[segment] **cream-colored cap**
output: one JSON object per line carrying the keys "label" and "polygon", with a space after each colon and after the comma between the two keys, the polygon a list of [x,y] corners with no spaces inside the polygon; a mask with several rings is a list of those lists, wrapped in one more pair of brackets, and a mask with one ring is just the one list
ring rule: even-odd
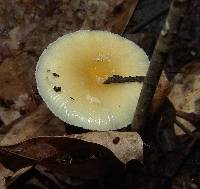
{"label": "cream-colored cap", "polygon": [[69,124],[91,130],[96,130],[103,131],[120,129],[131,123],[143,83],[135,82],[128,83],[102,84],[105,80],[113,75],[128,76],[145,76],[148,68],[149,62],[148,57],[142,49],[134,43],[116,34],[104,31],[95,31],[81,30],[76,32],[64,35],[48,46],[44,51],[40,57],[36,67],[36,80],[39,93],[51,111],[62,120]]}

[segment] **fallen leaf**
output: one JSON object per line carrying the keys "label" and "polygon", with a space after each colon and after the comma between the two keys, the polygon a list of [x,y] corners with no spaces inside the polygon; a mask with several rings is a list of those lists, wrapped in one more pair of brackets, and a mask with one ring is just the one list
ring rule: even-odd
{"label": "fallen leaf", "polygon": [[[199,82],[200,84],[200,63],[198,62],[194,62],[187,65],[180,70],[180,73],[177,74],[174,79],[174,85],[169,95],[169,99],[173,104],[176,110],[188,113],[194,113],[200,116],[200,87]],[[196,128],[189,122],[181,118],[177,117],[178,121],[180,121],[185,127],[191,131],[192,131]],[[175,125],[177,135],[181,135],[185,133],[181,130],[181,129],[176,126]]]}
{"label": "fallen leaf", "polygon": [[74,178],[63,176],[60,174],[53,172],[49,169],[48,169],[45,167],[40,165],[36,165],[35,167],[34,165],[34,171],[36,171],[41,175],[44,177],[48,178],[50,180],[54,183],[61,188],[62,188],[63,184],[64,183],[75,186],[80,185],[80,183],[84,183],[85,182],[78,178],[74,179],[76,178]]}
{"label": "fallen leaf", "polygon": [[9,145],[21,142],[26,139],[38,136],[45,135],[64,135],[64,126],[62,121],[61,121],[52,114],[44,104],[41,104],[35,111],[30,114],[29,113],[26,117],[21,120],[21,119],[13,125],[9,132],[4,136],[0,143],[2,145]]}
{"label": "fallen leaf", "polygon": [[[0,93],[0,98],[1,102],[4,102],[4,104],[0,103],[0,118],[2,121],[4,125],[6,125],[10,124],[14,121],[21,117],[22,115],[30,112],[34,110],[38,105],[33,99],[32,96],[34,95],[31,86],[33,86],[29,83],[33,83],[33,78],[29,77],[29,75],[34,73],[33,68],[31,65],[33,61],[33,58],[31,61],[31,58],[23,54],[22,54],[17,58],[16,59],[10,58],[7,59],[1,64],[0,69],[0,84],[1,88]],[[12,104],[9,103],[9,105],[5,107],[3,105],[7,104],[7,102],[12,102]],[[29,62],[26,61],[29,60]]]}
{"label": "fallen leaf", "polygon": [[[131,17],[132,16],[135,9],[139,0],[112,0],[110,4],[111,4],[112,10],[111,16],[107,17],[109,18],[107,25],[108,28],[112,28],[109,30],[112,31],[114,33],[122,34],[124,31]],[[114,5],[116,6],[112,6],[112,2]]]}
{"label": "fallen leaf", "polygon": [[10,39],[8,40],[7,41],[7,46],[10,48],[8,49],[14,50],[18,49],[20,44],[25,41],[28,34],[36,28],[36,23],[27,23],[23,25],[20,25],[12,29],[9,33],[9,35]]}
{"label": "fallen leaf", "polygon": [[151,110],[152,112],[156,112],[158,109],[162,104],[170,92],[171,88],[172,87],[170,83],[166,77],[165,73],[163,71],[162,73],[160,79],[155,92],[152,103]]}
{"label": "fallen leaf", "polygon": [[12,54],[10,50],[7,45],[3,43],[4,41],[4,40],[0,38],[0,63],[3,62],[4,59],[10,56],[12,56]]}
{"label": "fallen leaf", "polygon": [[129,161],[133,159],[141,160],[142,162],[143,156],[143,142],[141,138],[138,133],[134,132],[124,132],[110,131],[108,132],[90,132],[81,134],[69,135],[68,137],[76,138],[85,141],[94,143],[99,144],[107,148],[113,152],[117,158],[125,164]]}
{"label": "fallen leaf", "polygon": [[8,187],[15,181],[19,178],[24,174],[30,170],[31,170],[32,166],[28,166],[24,168],[22,168],[20,169],[13,174],[11,178],[10,177],[7,183],[6,183]]}
{"label": "fallen leaf", "polygon": [[14,173],[10,170],[7,168],[3,166],[4,165],[0,163],[0,172],[3,177],[6,178],[13,176]]}
{"label": "fallen leaf", "polygon": [[6,189],[5,183],[5,179],[1,174],[0,172],[0,189]]}
{"label": "fallen leaf", "polygon": [[112,167],[123,167],[123,165],[114,155],[111,151],[104,147],[100,145],[88,142],[73,138],[65,137],[38,137],[22,142],[18,144],[7,146],[0,146],[0,161],[7,167],[14,171],[16,171],[24,167],[31,166],[31,165],[40,164],[55,171],[61,173],[59,174],[75,177],[80,177],[86,179],[97,178],[105,174]]}
{"label": "fallen leaf", "polygon": [[105,30],[110,31],[114,33],[122,34],[125,29],[127,24],[133,13],[138,2],[138,0],[117,0],[113,1],[113,0],[106,1],[92,0],[88,0],[86,4],[86,18],[82,26],[83,29]]}
{"label": "fallen leaf", "polygon": [[[12,59],[7,59],[1,64],[0,69],[0,81],[1,85],[0,96],[2,99],[12,99],[17,97],[23,94],[27,93],[25,84],[26,85],[25,81],[21,81],[20,78],[22,75],[22,73],[27,75],[27,69],[26,71],[24,66],[23,68],[22,65],[17,65],[17,62],[13,63],[14,60]],[[28,63],[26,63],[26,66],[32,66]],[[24,57],[26,56],[22,57],[21,58],[21,62],[22,60],[22,58],[26,58]],[[20,63],[22,64],[22,62]]]}
{"label": "fallen leaf", "polygon": [[172,103],[167,99],[169,98],[165,98],[157,113],[157,117],[158,116],[160,117],[155,119],[159,119],[156,133],[157,142],[160,147],[161,151],[167,153],[165,152],[173,151],[176,149],[177,143],[174,127],[174,125],[176,114],[175,110]]}
{"label": "fallen leaf", "polygon": [[193,113],[188,113],[180,111],[177,111],[176,114],[177,116],[189,122],[197,128],[199,128],[200,126],[200,115],[196,114],[192,112]]}
{"label": "fallen leaf", "polygon": [[6,108],[1,108],[0,106],[0,118],[5,126],[6,125],[7,125],[11,123],[15,120],[21,117],[20,113],[19,111]]}

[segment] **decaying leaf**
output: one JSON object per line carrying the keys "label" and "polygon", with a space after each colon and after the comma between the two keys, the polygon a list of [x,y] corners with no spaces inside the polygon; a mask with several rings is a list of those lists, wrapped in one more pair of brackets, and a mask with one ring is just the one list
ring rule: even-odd
{"label": "decaying leaf", "polygon": [[0,173],[4,176],[2,177],[6,177],[5,178],[13,176],[14,173],[10,170],[3,166],[4,165],[0,163]]}
{"label": "decaying leaf", "polygon": [[194,126],[197,128],[199,128],[200,126],[200,115],[195,113],[194,112],[190,113],[179,111],[177,111],[176,114],[178,117],[182,118],[187,121],[188,121]]}
{"label": "decaying leaf", "polygon": [[175,121],[176,113],[172,103],[167,99],[169,98],[165,98],[157,113],[157,116],[159,116],[159,119],[156,134],[157,132],[156,138],[157,136],[158,145],[159,145],[161,150],[164,152],[174,151],[176,148],[177,144],[176,137],[173,125]]}
{"label": "decaying leaf", "polygon": [[1,174],[0,172],[0,189],[6,189],[5,183],[5,179]]}
{"label": "decaying leaf", "polygon": [[110,168],[114,166],[123,168],[123,164],[118,160],[110,150],[100,145],[83,141],[79,139],[72,138],[66,137],[37,137],[39,138],[34,138],[15,145],[5,146],[0,146],[0,160],[5,166],[14,171],[15,171],[24,167],[33,165],[40,164],[64,175],[75,177],[80,177],[84,179],[92,178],[96,178],[105,174]]}
{"label": "decaying leaf", "polygon": [[139,0],[111,0],[112,3],[116,5],[114,6],[111,5],[112,9],[112,15],[108,17],[109,19],[107,25],[108,28],[111,28],[110,31],[120,34],[123,33],[131,17],[132,16],[135,9]]}
{"label": "decaying leaf", "polygon": [[31,170],[32,166],[29,166],[22,168],[16,171],[9,180],[6,184],[8,185],[6,186],[8,186],[14,182],[16,180],[22,176],[22,175]]}
{"label": "decaying leaf", "polygon": [[126,163],[132,159],[142,160],[143,158],[143,143],[141,138],[138,133],[134,132],[123,132],[112,131],[108,132],[92,132],[80,134],[77,134],[69,136],[70,137],[80,139],[84,141],[90,142],[102,145],[112,151],[119,160],[126,164]]}
{"label": "decaying leaf", "polygon": [[[79,134],[62,137],[41,137],[35,138],[13,145],[0,147],[0,160],[10,169],[15,171],[21,168],[28,166],[37,164],[41,164],[51,169],[61,172],[65,175],[72,176],[80,176],[83,178],[92,178],[97,177],[105,173],[109,167],[116,163],[120,165],[120,161],[126,163],[132,159],[142,160],[143,152],[143,143],[139,135],[140,134],[129,132],[88,132],[90,133]],[[85,175],[87,171],[91,173],[86,175]]]}
{"label": "decaying leaf", "polygon": [[110,31],[120,34],[124,31],[126,26],[134,11],[138,2],[138,0],[114,0],[116,1],[111,0],[107,1],[103,0],[104,1],[94,0],[88,0],[86,4],[86,18],[82,26],[83,29],[98,29]]}
{"label": "decaying leaf", "polygon": [[163,72],[162,72],[159,82],[154,95],[152,104],[151,109],[152,112],[156,112],[161,105],[164,101],[168,94],[170,93],[171,87],[170,83],[166,77],[165,73]]}
{"label": "decaying leaf", "polygon": [[[135,133],[110,132],[106,133],[91,133],[66,137],[41,137],[21,142],[23,140],[41,135],[64,135],[64,130],[63,123],[53,116],[43,104],[39,105],[41,100],[37,97],[34,77],[35,65],[38,57],[48,44],[67,32],[78,30],[82,26],[88,26],[92,29],[108,30],[117,33],[123,32],[136,6],[138,0],[119,0],[115,1],[111,0],[107,1],[84,1],[80,0],[66,1],[58,1],[51,3],[48,1],[42,1],[38,7],[35,1],[27,1],[11,3],[10,0],[0,3],[3,14],[1,16],[2,30],[6,34],[0,37],[2,44],[0,51],[0,60],[1,64],[0,69],[0,83],[1,87],[0,96],[3,100],[13,100],[14,104],[6,109],[8,114],[9,111],[15,111],[20,115],[14,116],[8,120],[2,120],[11,128],[1,141],[1,145],[6,145],[17,144],[12,146],[0,147],[0,160],[13,170],[15,171],[23,167],[37,164],[41,164],[64,175],[86,178],[96,178],[104,174],[113,167],[123,167],[121,162],[125,163],[131,159],[142,159],[142,139]],[[74,11],[72,4],[76,5]],[[20,98],[25,96],[27,98]]]}
{"label": "decaying leaf", "polygon": [[[198,62],[194,62],[189,64],[184,67],[180,71],[175,77],[174,81],[174,85],[169,95],[169,98],[175,107],[176,110],[188,113],[194,113],[198,115],[200,115],[200,84],[199,86],[200,80],[200,63]],[[185,126],[185,127],[191,131],[193,131],[195,128],[191,123],[179,117],[176,118]],[[185,133],[180,129],[176,127],[176,133],[179,135]]]}
{"label": "decaying leaf", "polygon": [[23,108],[29,112],[33,110],[35,110],[34,109],[36,105],[32,100],[31,95],[32,97],[33,93],[31,86],[33,85],[34,77],[34,71],[33,62],[35,61],[34,58],[24,53],[23,53],[16,57],[17,58],[10,57],[6,59],[3,62],[0,67],[0,84],[1,88],[0,93],[0,98],[5,101],[12,101],[13,103],[11,107],[11,108],[21,110],[17,108]]}
{"label": "decaying leaf", "polygon": [[4,125],[8,125],[10,124],[17,119],[21,117],[20,113],[19,111],[5,108],[1,108],[0,106],[0,118]]}
{"label": "decaying leaf", "polygon": [[25,118],[14,124],[10,130],[4,137],[0,143],[2,145],[9,145],[21,142],[26,139],[38,136],[45,135],[64,135],[64,126],[62,122],[52,114],[44,104],[41,104],[36,110],[29,115],[28,114]]}
{"label": "decaying leaf", "polygon": [[5,189],[6,187],[5,188],[6,183],[5,185],[5,180],[13,176],[14,172],[13,174],[13,171],[10,170],[3,166],[4,165],[0,163],[0,189]]}
{"label": "decaying leaf", "polygon": [[[29,76],[34,74],[34,69],[32,65],[33,61],[33,59],[25,54],[21,54],[16,58],[11,57],[4,60],[0,67],[0,84],[1,88],[0,93],[0,119],[5,127],[6,129],[6,126],[11,124],[16,120],[33,111],[38,105],[33,97],[33,92],[31,87],[33,84],[33,76]],[[7,128],[9,129],[9,125]]]}

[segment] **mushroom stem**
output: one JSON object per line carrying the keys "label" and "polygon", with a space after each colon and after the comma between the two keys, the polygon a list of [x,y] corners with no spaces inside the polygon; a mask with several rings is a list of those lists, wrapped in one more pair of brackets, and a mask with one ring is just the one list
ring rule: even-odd
{"label": "mushroom stem", "polygon": [[104,84],[120,83],[131,82],[138,82],[140,83],[144,81],[145,76],[131,76],[125,77],[118,75],[114,75],[112,76],[107,78],[103,83]]}
{"label": "mushroom stem", "polygon": [[170,6],[170,9],[164,25],[162,30],[161,31],[157,42],[154,50],[149,68],[146,76],[144,82],[134,116],[132,125],[131,130],[136,131],[144,127],[147,122],[148,117],[147,116],[149,112],[152,101],[158,82],[165,63],[166,63],[168,56],[170,52],[174,47],[174,43],[180,27],[181,21],[182,21],[189,4],[190,0],[173,0]]}

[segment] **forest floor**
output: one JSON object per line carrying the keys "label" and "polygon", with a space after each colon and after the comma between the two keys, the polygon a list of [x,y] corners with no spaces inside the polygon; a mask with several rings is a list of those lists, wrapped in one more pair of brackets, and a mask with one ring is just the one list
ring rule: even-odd
{"label": "forest floor", "polygon": [[[105,136],[97,133],[90,135],[87,130],[78,129],[72,126],[67,126],[47,109],[37,91],[34,74],[37,61],[39,57],[48,44],[54,41],[60,36],[81,29],[90,29],[107,30],[121,35],[133,41],[143,48],[149,57],[151,57],[157,40],[166,18],[170,4],[169,0],[91,0],[87,1],[81,0],[47,0],[43,1],[33,0],[9,0],[0,2],[0,163],[0,189],[8,188],[12,189],[19,188],[57,189],[62,188],[78,189],[91,188],[127,188],[150,189],[154,188],[191,189],[196,189],[200,188],[200,90],[200,0],[192,0],[182,23],[175,45],[166,61],[164,70],[171,87],[168,97],[160,106],[152,121],[140,134],[143,141],[143,148],[132,143],[132,139],[139,141],[137,134],[129,134],[128,127]],[[46,155],[52,155],[54,147],[63,155],[55,160],[58,164],[52,161],[44,162],[40,160]],[[130,155],[131,148],[123,143],[123,137],[138,151]],[[48,139],[41,138],[35,141],[30,138],[48,135]],[[67,134],[73,138],[52,138],[56,136],[63,136]],[[67,168],[67,174],[62,174],[63,167]],[[78,152],[74,153],[70,145],[73,145]],[[18,145],[5,148],[1,146],[17,144]],[[120,138],[121,147],[112,144],[117,144]],[[120,154],[124,151],[125,157]],[[71,166],[71,161],[76,163]],[[23,143],[24,139],[28,142]],[[50,147],[46,148],[47,143]],[[83,148],[86,152],[82,153]],[[103,142],[104,138],[107,143]]]}

